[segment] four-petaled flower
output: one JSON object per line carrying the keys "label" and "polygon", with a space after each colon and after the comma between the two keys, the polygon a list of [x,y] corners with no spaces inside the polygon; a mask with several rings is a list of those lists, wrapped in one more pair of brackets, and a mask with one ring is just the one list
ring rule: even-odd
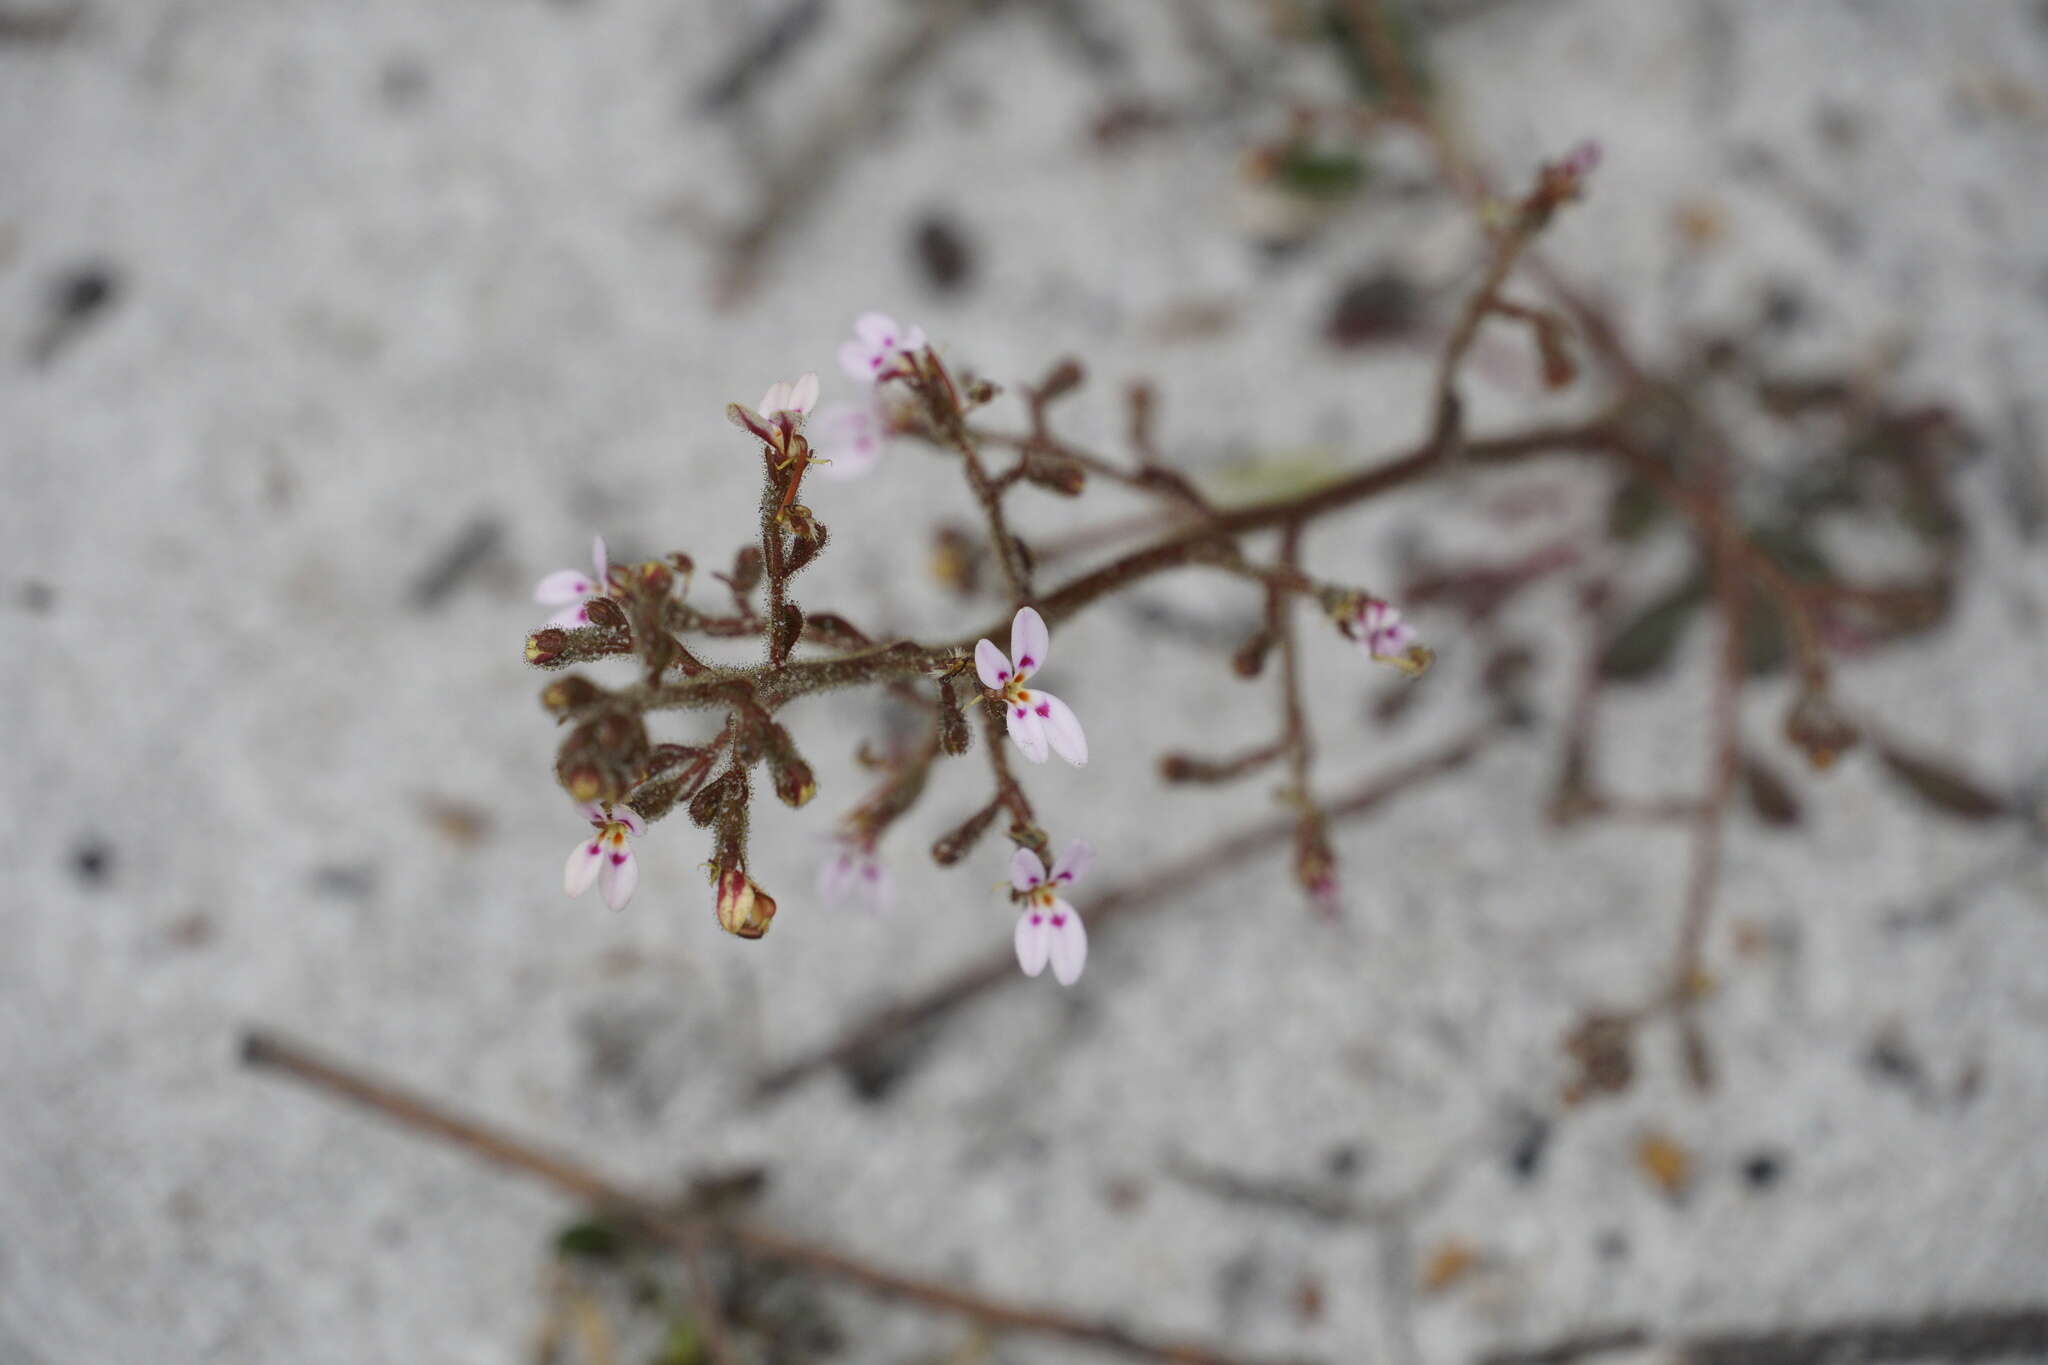
{"label": "four-petaled flower", "polygon": [[594,576],[577,569],[566,569],[547,574],[535,588],[535,601],[550,605],[573,603],[549,619],[548,625],[567,628],[590,625],[586,603],[590,598],[607,595],[609,588],[609,566],[604,539],[600,536],[594,539],[593,550]]}
{"label": "four-petaled flower", "polygon": [[638,880],[637,860],[628,840],[644,833],[645,823],[629,806],[591,803],[582,807],[595,832],[577,845],[570,854],[565,868],[564,887],[569,896],[578,896],[597,880],[604,900],[613,910],[623,909],[632,895]]}
{"label": "four-petaled flower", "polygon": [[986,637],[977,643],[975,659],[979,680],[1003,701],[1009,733],[1030,761],[1044,763],[1049,749],[1077,767],[1085,764],[1089,755],[1083,729],[1071,708],[1050,693],[1023,685],[1045,663],[1049,650],[1049,632],[1039,612],[1028,606],[1019,609],[1013,621],[1010,658]]}
{"label": "four-petaled flower", "polygon": [[843,343],[839,350],[840,363],[847,374],[858,382],[879,383],[899,373],[899,359],[926,348],[927,339],[922,329],[914,325],[903,328],[892,318],[877,311],[860,315],[855,324],[856,337]]}
{"label": "four-petaled flower", "polygon": [[828,478],[842,480],[856,478],[870,471],[879,459],[887,423],[886,418],[876,405],[834,401],[819,409],[810,434],[813,455],[821,474]]}
{"label": "four-petaled flower", "polygon": [[881,913],[890,909],[894,896],[893,878],[875,852],[872,841],[843,834],[821,867],[818,878],[818,895],[828,907],[854,906],[872,913]]}
{"label": "four-petaled flower", "polygon": [[1353,636],[1373,660],[1381,661],[1397,661],[1405,658],[1416,639],[1413,629],[1402,622],[1399,610],[1387,602],[1371,599],[1359,606],[1354,621]]}
{"label": "four-petaled flower", "polygon": [[1022,970],[1029,976],[1037,977],[1050,961],[1055,978],[1063,985],[1071,985],[1081,976],[1087,953],[1087,934],[1077,911],[1057,893],[1059,888],[1076,882],[1086,871],[1094,856],[1089,845],[1079,840],[1070,843],[1048,874],[1038,854],[1028,848],[1017,848],[1011,863],[1011,880],[1015,896],[1024,905],[1014,932],[1015,950]]}
{"label": "four-petaled flower", "polygon": [[815,372],[807,372],[793,382],[780,381],[772,385],[759,404],[758,415],[764,425],[773,426],[781,419],[788,419],[786,425],[797,426],[816,404],[819,394],[819,380]]}

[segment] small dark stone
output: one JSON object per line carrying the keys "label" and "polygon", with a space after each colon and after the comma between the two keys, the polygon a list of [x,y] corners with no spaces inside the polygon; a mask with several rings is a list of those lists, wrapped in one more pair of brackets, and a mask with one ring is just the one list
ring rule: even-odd
{"label": "small dark stone", "polygon": [[424,63],[409,57],[397,57],[388,61],[381,70],[378,81],[379,95],[387,106],[395,110],[404,110],[416,107],[431,93],[431,75]]}
{"label": "small dark stone", "polygon": [[1324,330],[1325,339],[1333,346],[1346,349],[1386,343],[1407,336],[1415,330],[1421,321],[1422,303],[1420,291],[1408,276],[1389,270],[1347,283],[1337,296]]}
{"label": "small dark stone", "polygon": [[1768,1189],[1777,1183],[1784,1170],[1784,1159],[1774,1151],[1760,1151],[1747,1156],[1741,1164],[1743,1178],[1751,1188],[1758,1190]]}
{"label": "small dark stone", "polygon": [[1540,1115],[1531,1114],[1524,1117],[1523,1123],[1509,1154],[1509,1168],[1517,1180],[1532,1181],[1540,1172],[1552,1130],[1549,1120]]}
{"label": "small dark stone", "polygon": [[118,279],[109,267],[99,264],[90,264],[75,269],[59,280],[55,293],[57,309],[68,321],[82,320],[101,310],[114,300],[118,292]]}
{"label": "small dark stone", "polygon": [[971,284],[975,269],[974,251],[958,221],[944,212],[934,211],[923,216],[914,229],[915,255],[927,284],[940,293],[956,292]]}
{"label": "small dark stone", "polygon": [[111,847],[97,840],[88,840],[76,846],[72,858],[73,871],[81,882],[88,885],[101,885],[111,877],[115,855]]}
{"label": "small dark stone", "polygon": [[1783,332],[1796,328],[1805,320],[1808,305],[1804,295],[1796,286],[1784,281],[1776,281],[1767,287],[1763,304],[1763,321],[1768,329]]}
{"label": "small dark stone", "polygon": [[48,614],[55,605],[55,591],[49,584],[38,580],[26,580],[20,584],[17,593],[17,601],[21,608],[33,614],[40,615]]}

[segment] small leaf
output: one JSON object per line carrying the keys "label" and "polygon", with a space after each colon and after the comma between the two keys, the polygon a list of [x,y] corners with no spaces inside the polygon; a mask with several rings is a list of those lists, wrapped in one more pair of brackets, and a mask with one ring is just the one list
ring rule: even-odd
{"label": "small leaf", "polygon": [[1600,660],[1600,675],[1611,681],[1640,681],[1654,676],[1669,665],[1671,657],[1691,620],[1708,598],[1705,580],[1696,574],[1647,605],[1615,632],[1603,651]]}
{"label": "small leaf", "polygon": [[1744,754],[1741,761],[1741,773],[1748,802],[1761,821],[1770,827],[1783,828],[1798,826],[1803,820],[1802,808],[1797,796],[1787,781],[1769,765],[1753,755]]}
{"label": "small leaf", "polygon": [[1637,542],[1666,518],[1669,509],[1665,499],[1652,485],[1642,479],[1628,478],[1616,485],[1609,503],[1608,514],[1608,533],[1611,539],[1625,543]]}
{"label": "small leaf", "polygon": [[1932,759],[1906,752],[1874,739],[1887,772],[1926,805],[1960,819],[1979,821],[1996,819],[2010,813],[2009,802],[1968,775]]}
{"label": "small leaf", "polygon": [[1367,165],[1358,154],[1342,151],[1317,151],[1299,142],[1286,149],[1273,168],[1273,180],[1281,189],[1305,198],[1331,200],[1349,197],[1364,188],[1369,178]]}
{"label": "small leaf", "polygon": [[587,1219],[567,1225],[556,1235],[555,1248],[558,1255],[586,1260],[615,1261],[624,1250],[625,1239],[615,1225],[599,1219]]}

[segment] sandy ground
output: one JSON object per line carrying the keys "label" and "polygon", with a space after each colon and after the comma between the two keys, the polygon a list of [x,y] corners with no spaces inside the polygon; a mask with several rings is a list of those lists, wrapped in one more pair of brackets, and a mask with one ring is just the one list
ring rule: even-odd
{"label": "sandy ground", "polygon": [[[0,424],[6,890],[0,908],[0,1362],[502,1362],[529,1358],[562,1201],[235,1065],[238,1029],[275,1024],[653,1185],[733,1162],[773,1168],[759,1216],[905,1268],[1271,1353],[1437,1362],[1598,1323],[1760,1327],[2039,1297],[2048,1272],[2048,881],[2023,828],[1930,819],[1862,757],[1813,783],[1796,837],[1733,821],[1711,1025],[1725,1076],[1711,1099],[1687,1092],[1658,1033],[1628,1095],[1562,1113],[1559,1035],[1581,1009],[1635,997],[1667,958],[1686,868],[1681,834],[1547,825],[1554,723],[1339,836],[1359,891],[1336,929],[1309,921],[1272,858],[1100,943],[1079,989],[1027,982],[970,1011],[880,1105],[825,1077],[767,1108],[743,1103],[754,1071],[1007,939],[997,847],[944,874],[915,851],[978,800],[979,764],[954,765],[891,844],[904,904],[880,921],[806,904],[816,841],[859,789],[851,751],[884,717],[867,698],[820,699],[793,713],[824,790],[808,811],[768,817],[758,856],[784,913],[760,945],[719,933],[681,821],[645,839],[643,888],[623,915],[559,892],[575,814],[547,778],[552,738],[518,654],[533,581],[605,533],[625,556],[684,548],[716,564],[748,535],[755,467],[720,409],[804,368],[825,370],[854,313],[876,305],[922,321],[956,361],[1008,383],[1079,353],[1097,378],[1063,415],[1073,436],[1114,445],[1120,380],[1158,382],[1164,445],[1205,478],[1254,453],[1365,459],[1422,431],[1428,347],[1339,355],[1319,339],[1337,279],[1394,262],[1454,297],[1473,260],[1470,228],[1444,197],[1370,196],[1285,260],[1253,246],[1238,160],[1274,117],[1232,105],[1171,4],[1009,6],[897,81],[876,132],[812,168],[752,296],[722,312],[703,224],[744,219],[772,168],[843,102],[913,7],[841,2],[735,112],[705,114],[702,95],[774,6],[591,0],[364,4],[90,0],[73,25],[10,24],[0,47]],[[1789,281],[1807,304],[1786,360],[1847,366],[1890,355],[1901,394],[1954,404],[1984,434],[1963,484],[1974,537],[1967,591],[1942,631],[1848,669],[1845,695],[2014,791],[2048,774],[2048,554],[2024,536],[2048,353],[2048,18],[2036,4],[1525,2],[1446,24],[1433,48],[1450,107],[1486,164],[1515,175],[1589,133],[1607,148],[1596,195],[1547,244],[1652,356]],[[1031,774],[1057,839],[1087,831],[1107,882],[1258,815],[1265,792],[1161,791],[1151,765],[1167,747],[1257,742],[1271,698],[1227,679],[1217,647],[1256,611],[1241,587],[1167,578],[1056,633],[1053,684],[1091,724],[1092,765]],[[808,599],[886,628],[951,633],[987,617],[930,584],[921,528],[970,509],[949,468],[901,449],[874,478],[814,496],[837,539]],[[1325,773],[1337,783],[1427,748],[1471,719],[1437,700],[1391,737],[1363,719],[1381,685],[1332,639],[1311,648]],[[1693,633],[1678,681],[1621,698],[1607,748],[1616,787],[1656,791],[1699,771],[1706,633]],[[1175,1155],[1379,1199],[1433,1189],[1400,1238],[1217,1200],[1166,1174]],[[1308,546],[1330,576],[1380,582],[1405,544],[1475,544],[1469,493],[1439,487],[1363,512]],[[851,1361],[905,1361],[962,1341],[960,1326],[834,1296]],[[1552,650],[1538,687],[1552,722],[1569,696],[1570,596],[1536,592],[1513,619]],[[906,241],[936,211],[973,244],[971,284],[934,293]],[[1101,111],[1139,96],[1200,115],[1109,153],[1088,138]],[[1696,1179],[1676,1201],[1642,1178],[1631,1152],[1651,1131],[1691,1153]],[[1480,427],[1545,410],[1512,375],[1472,389]],[[1090,513],[1031,498],[1024,529],[1041,536],[1131,510],[1107,493]],[[1963,910],[1939,933],[1883,926],[1960,884]],[[1459,1243],[1481,1263],[1438,1294],[1415,1288],[1430,1256]],[[1266,53],[1254,5],[1214,3],[1225,42]],[[1225,306],[1235,325],[1191,340],[1163,334],[1194,303]],[[1327,62],[1303,48],[1267,76],[1328,94]],[[1747,730],[1768,743],[1786,691],[1753,688]],[[1441,637],[1444,697],[1458,697],[1459,640]],[[1080,1359],[1020,1338],[1001,1360]],[[1731,924],[1776,946],[1737,965]]]}

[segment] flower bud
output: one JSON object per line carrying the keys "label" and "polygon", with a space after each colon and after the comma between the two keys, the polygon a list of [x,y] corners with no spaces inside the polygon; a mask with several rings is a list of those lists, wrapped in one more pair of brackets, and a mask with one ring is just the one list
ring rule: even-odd
{"label": "flower bud", "polygon": [[624,630],[627,624],[625,615],[619,604],[609,597],[598,597],[589,600],[585,605],[585,611],[591,625],[610,630]]}
{"label": "flower bud", "polygon": [[561,628],[550,627],[534,632],[526,638],[525,655],[528,662],[541,667],[549,667],[556,664],[568,647],[568,633]]}
{"label": "flower bud", "polygon": [[934,843],[931,849],[932,859],[942,867],[959,861],[985,834],[1001,807],[1000,802],[992,802],[977,811]]}
{"label": "flower bud", "polygon": [[656,599],[668,596],[674,585],[674,573],[668,565],[659,561],[648,561],[636,566],[636,584],[642,594]]}
{"label": "flower bud", "polygon": [[1800,693],[1787,715],[1784,731],[1789,742],[1804,752],[1810,764],[1817,770],[1826,769],[1843,753],[1854,747],[1860,740],[1860,730],[1836,706],[1830,694],[1822,687],[1808,687]]}
{"label": "flower bud", "polygon": [[1080,464],[1063,456],[1035,452],[1026,456],[1023,467],[1023,477],[1029,482],[1062,496],[1071,497],[1077,496],[1084,490],[1086,483],[1086,472]]}
{"label": "flower bud", "polygon": [[571,674],[548,685],[541,693],[541,702],[546,709],[558,715],[568,713],[593,703],[605,695],[604,690],[587,678],[579,674]]}
{"label": "flower bud", "polygon": [[1297,880],[1307,894],[1314,909],[1325,918],[1335,919],[1341,910],[1335,859],[1327,841],[1322,819],[1313,814],[1303,816],[1297,826],[1295,844],[1295,872]]}
{"label": "flower bud", "polygon": [[736,592],[743,593],[751,591],[761,581],[764,564],[762,552],[758,545],[750,544],[741,548],[736,555],[729,581]]}
{"label": "flower bud", "polygon": [[769,725],[765,737],[766,759],[778,798],[793,809],[803,806],[816,794],[817,786],[813,771],[797,751],[790,734],[780,725]]}
{"label": "flower bud", "polygon": [[560,783],[573,799],[581,803],[590,803],[598,800],[604,795],[605,787],[603,775],[593,764],[583,763],[559,769]]}
{"label": "flower bud", "polygon": [[722,929],[742,938],[757,939],[765,935],[777,909],[776,902],[751,879],[740,866],[732,866],[716,872],[714,879],[716,890],[716,914]]}
{"label": "flower bud", "polygon": [[694,561],[688,554],[681,552],[671,552],[667,557],[667,562],[674,572],[687,579],[694,575]]}

